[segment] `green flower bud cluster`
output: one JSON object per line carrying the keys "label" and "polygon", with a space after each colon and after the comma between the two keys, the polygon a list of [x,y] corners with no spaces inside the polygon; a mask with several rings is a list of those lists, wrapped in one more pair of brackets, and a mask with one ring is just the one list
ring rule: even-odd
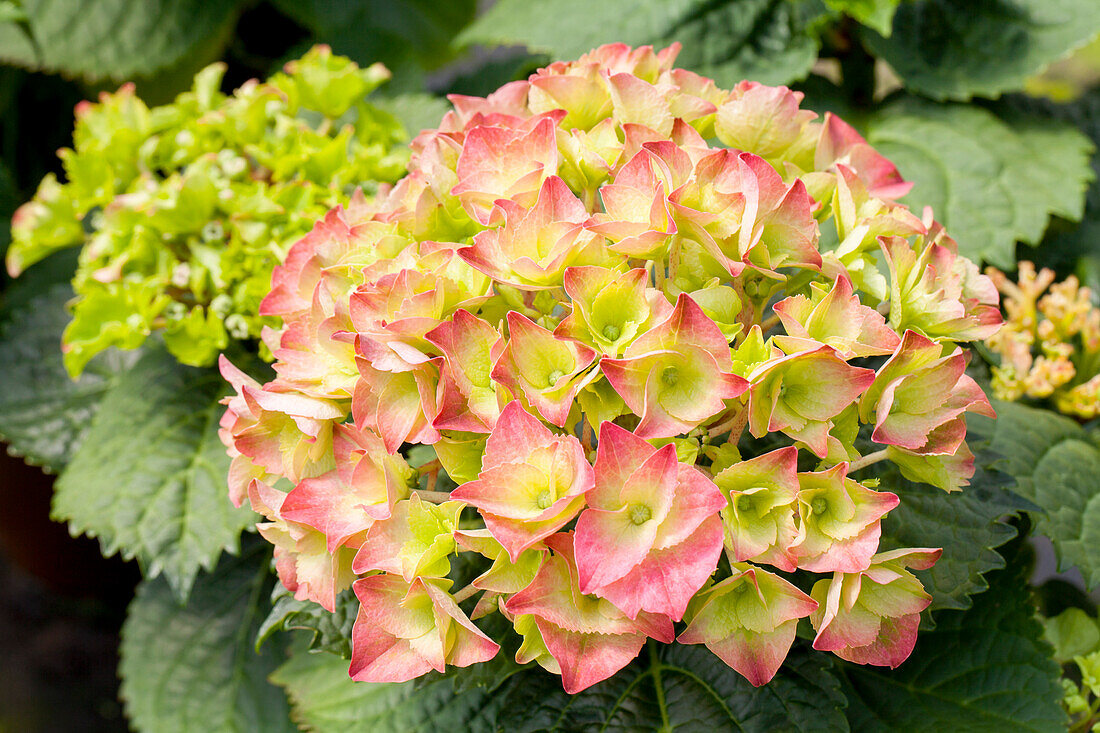
{"label": "green flower bud cluster", "polygon": [[60,151],[66,182],[47,175],[34,198],[16,212],[7,265],[13,276],[60,248],[82,246],[74,286],[73,319],[64,333],[65,366],[75,377],[95,354],[109,347],[137,348],[155,331],[161,331],[168,349],[184,364],[211,365],[230,340],[258,339],[265,325],[279,325],[274,318],[257,316],[259,302],[269,290],[272,269],[325,212],[348,199],[359,186],[369,195],[403,175],[408,158],[405,130],[393,116],[365,100],[391,74],[378,63],[365,69],[319,45],[265,82],[249,81],[229,96],[219,91],[226,66],[214,63],[197,74],[191,91],[179,95],[173,104],[150,108],[136,96],[132,85],[77,106],[73,148]]}

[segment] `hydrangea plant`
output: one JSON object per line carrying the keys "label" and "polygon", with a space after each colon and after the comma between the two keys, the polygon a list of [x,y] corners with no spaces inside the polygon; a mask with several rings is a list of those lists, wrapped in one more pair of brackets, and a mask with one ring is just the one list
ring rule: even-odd
{"label": "hydrangea plant", "polygon": [[230,340],[258,339],[264,326],[278,322],[256,314],[274,268],[291,245],[311,229],[315,220],[362,185],[372,196],[379,182],[394,181],[404,173],[407,154],[404,131],[395,117],[365,101],[368,94],[390,77],[381,64],[363,68],[319,45],[264,83],[250,81],[229,96],[219,91],[226,65],[212,64],[196,76],[194,87],[169,105],[148,108],[129,83],[113,94],[101,94],[99,103],[83,102],[77,106],[73,148],[59,151],[66,179],[63,184],[52,174],[43,179],[33,200],[21,206],[14,216],[6,267],[13,276],[58,249],[81,246],[79,269],[74,279],[73,319],[64,334],[65,367],[76,377],[92,357],[108,347],[137,348],[154,331],[162,332],[167,347],[183,364],[210,366]]}
{"label": "hydrangea plant", "polygon": [[987,344],[1000,358],[1000,363],[992,368],[992,389],[999,400],[1017,400],[1025,397],[1040,400],[1049,399],[1060,412],[1085,420],[1100,416],[1100,308],[1093,306],[1093,293],[1072,275],[1062,282],[1056,284],[1054,271],[1044,267],[1037,273],[1031,261],[1020,261],[1017,283],[993,267],[987,272],[1003,295],[1007,318],[1003,329],[988,339]]}
{"label": "hydrangea plant", "polygon": [[[278,376],[261,385],[223,359],[221,370],[234,387],[220,432],[232,458],[230,496],[265,516],[258,530],[273,544],[279,577],[289,591],[333,611],[338,593],[350,587],[359,601],[349,674],[358,681],[397,681],[489,660],[500,648],[474,621],[499,613],[521,638],[516,658],[560,674],[565,691],[575,693],[611,676],[633,659],[647,639],[703,645],[757,686],[770,680],[783,662],[800,623],[814,628],[814,647],[857,663],[896,667],[910,655],[929,596],[913,573],[937,562],[938,548],[880,548],[881,519],[905,499],[857,477],[873,462],[892,460],[906,477],[955,492],[975,471],[966,439],[966,412],[993,415],[988,399],[966,372],[966,342],[990,338],[1001,324],[997,292],[926,209],[919,217],[897,201],[909,188],[894,166],[840,118],[800,109],[800,93],[745,81],[730,90],[673,65],[678,46],[659,51],[616,44],[549,66],[484,98],[452,96],[453,110],[414,140],[407,176],[376,200],[334,209],[289,251],[257,313],[284,324],[264,335]],[[453,585],[472,555],[483,572],[462,588]],[[882,446],[861,456],[856,435]]]}

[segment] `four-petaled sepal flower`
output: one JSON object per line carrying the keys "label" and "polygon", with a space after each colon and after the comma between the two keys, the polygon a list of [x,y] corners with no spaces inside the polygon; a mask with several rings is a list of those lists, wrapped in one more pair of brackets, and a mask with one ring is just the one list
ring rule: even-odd
{"label": "four-petaled sepal flower", "polygon": [[850,662],[895,668],[907,659],[914,647],[921,613],[932,600],[919,581],[907,568],[922,570],[932,567],[942,553],[941,549],[900,549],[874,555],[867,568],[855,573],[836,572],[832,578],[817,581],[810,593],[819,606],[810,617],[817,634],[813,644],[815,649],[832,652]]}

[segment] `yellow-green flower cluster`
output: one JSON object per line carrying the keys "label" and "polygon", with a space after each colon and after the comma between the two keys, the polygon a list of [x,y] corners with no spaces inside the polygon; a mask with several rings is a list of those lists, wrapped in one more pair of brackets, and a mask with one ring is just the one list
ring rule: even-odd
{"label": "yellow-green flower cluster", "polygon": [[1004,327],[986,342],[1000,356],[1001,364],[993,368],[992,389],[1000,400],[1017,400],[1023,398],[1050,399],[1059,411],[1079,418],[1090,419],[1100,415],[1100,309],[1094,306],[1090,289],[1082,286],[1074,275],[1057,284],[1053,270],[1044,268],[1037,273],[1032,262],[1020,261],[1017,282],[1013,282],[1003,273],[990,267],[988,273],[1004,297],[1003,302],[1007,317]]}
{"label": "yellow-green flower cluster", "polygon": [[95,354],[108,347],[137,348],[154,331],[162,331],[168,349],[184,364],[210,365],[231,340],[258,339],[264,325],[278,325],[276,320],[257,316],[259,302],[269,290],[272,268],[327,210],[348,200],[358,186],[373,196],[379,184],[400,178],[408,158],[403,127],[390,114],[367,103],[366,96],[390,77],[379,63],[364,69],[321,45],[265,82],[249,81],[229,96],[219,91],[226,66],[216,63],[197,74],[193,88],[168,105],[150,108],[136,96],[132,85],[77,106],[73,148],[60,151],[66,182],[49,175],[41,183],[35,198],[16,212],[7,266],[13,276],[60,248],[83,246],[74,285],[73,320],[64,333],[65,366],[75,376]]}

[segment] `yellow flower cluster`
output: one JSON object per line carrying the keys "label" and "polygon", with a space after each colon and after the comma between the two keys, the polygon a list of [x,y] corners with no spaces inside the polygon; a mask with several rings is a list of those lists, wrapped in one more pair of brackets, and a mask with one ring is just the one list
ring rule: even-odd
{"label": "yellow flower cluster", "polygon": [[987,340],[986,344],[1000,356],[1000,366],[993,368],[992,386],[996,397],[1005,400],[1016,400],[1026,396],[1035,399],[1050,399],[1059,412],[1088,420],[1100,415],[1100,309],[1093,305],[1093,293],[1072,275],[1062,282],[1055,283],[1055,273],[1045,267],[1037,273],[1032,262],[1020,261],[1017,282],[1013,282],[1002,272],[990,267],[987,272],[1003,296],[1006,320],[1003,328]]}

